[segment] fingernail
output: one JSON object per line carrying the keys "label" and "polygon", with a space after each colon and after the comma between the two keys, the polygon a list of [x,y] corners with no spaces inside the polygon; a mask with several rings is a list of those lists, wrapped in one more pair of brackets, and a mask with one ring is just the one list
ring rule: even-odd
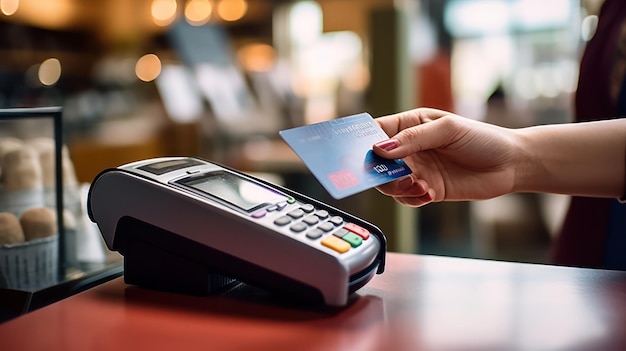
{"label": "fingernail", "polygon": [[375,144],[377,147],[381,149],[386,151],[390,151],[398,147],[400,145],[399,144],[398,140],[394,139],[386,139],[388,140],[381,141]]}
{"label": "fingernail", "polygon": [[398,180],[398,187],[401,188],[407,188],[413,185],[413,179],[409,176],[405,176],[405,177]]}
{"label": "fingernail", "polygon": [[429,202],[434,200],[434,191],[433,189],[429,189],[427,193],[424,196],[424,200]]}

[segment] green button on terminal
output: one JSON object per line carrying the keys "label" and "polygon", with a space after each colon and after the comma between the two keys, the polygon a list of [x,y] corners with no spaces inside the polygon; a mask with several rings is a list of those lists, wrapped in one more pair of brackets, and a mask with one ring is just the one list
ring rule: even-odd
{"label": "green button on terminal", "polygon": [[361,237],[353,233],[348,233],[342,237],[343,240],[347,242],[354,248],[359,246],[362,244],[363,240]]}

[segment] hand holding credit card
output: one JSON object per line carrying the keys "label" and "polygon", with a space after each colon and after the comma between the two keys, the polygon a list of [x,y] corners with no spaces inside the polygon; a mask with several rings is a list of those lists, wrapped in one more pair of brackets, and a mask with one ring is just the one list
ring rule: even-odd
{"label": "hand holding credit card", "polygon": [[372,150],[372,144],[389,138],[368,113],[359,114],[328,121],[280,131],[280,135],[302,160],[316,178],[335,199],[340,199],[411,174],[411,171],[404,161],[385,159],[376,155]]}

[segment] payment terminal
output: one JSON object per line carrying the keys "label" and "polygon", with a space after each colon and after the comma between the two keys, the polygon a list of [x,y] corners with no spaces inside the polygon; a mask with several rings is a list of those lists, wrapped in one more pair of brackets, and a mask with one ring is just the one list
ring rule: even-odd
{"label": "payment terminal", "polygon": [[384,270],[387,239],[377,227],[361,219],[309,197],[235,170],[202,159],[185,157],[167,157],[139,161],[101,172],[92,183],[88,197],[88,211],[90,219],[97,224],[109,249],[120,252],[124,257],[125,283],[156,289],[198,295],[211,294],[241,282],[275,292],[301,302],[320,302],[330,306],[345,306],[350,295]]}

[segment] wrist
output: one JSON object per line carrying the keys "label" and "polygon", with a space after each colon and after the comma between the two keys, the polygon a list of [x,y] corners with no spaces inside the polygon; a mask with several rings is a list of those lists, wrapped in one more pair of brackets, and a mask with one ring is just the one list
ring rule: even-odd
{"label": "wrist", "polygon": [[515,169],[513,187],[513,192],[535,192],[536,190],[538,177],[542,177],[541,173],[543,168],[541,160],[539,156],[539,151],[533,141],[533,132],[530,128],[514,129],[513,131],[514,146],[516,149],[514,153],[516,155],[513,166]]}
{"label": "wrist", "polygon": [[613,120],[598,122],[576,123],[561,125],[546,125],[523,128],[515,131],[518,150],[517,149],[515,192],[543,192],[596,197],[620,197],[624,192],[624,159],[626,120]]}

